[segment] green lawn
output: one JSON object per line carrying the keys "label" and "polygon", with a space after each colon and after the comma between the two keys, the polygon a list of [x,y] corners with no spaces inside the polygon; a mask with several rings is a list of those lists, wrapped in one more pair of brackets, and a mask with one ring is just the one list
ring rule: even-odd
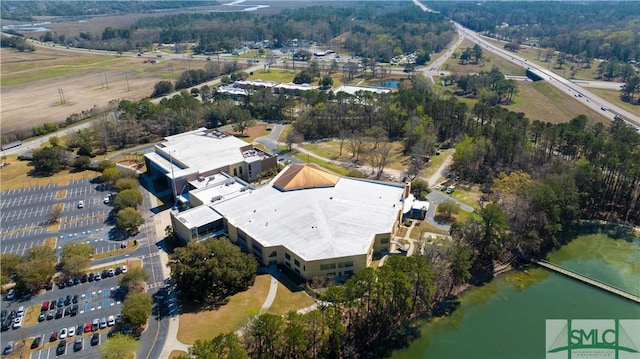
{"label": "green lawn", "polygon": [[285,315],[290,311],[294,311],[313,305],[314,303],[313,299],[308,296],[304,291],[292,292],[280,282],[278,284],[277,294],[275,299],[268,311],[268,312],[280,315]]}
{"label": "green lawn", "polygon": [[297,158],[305,162],[312,163],[316,164],[341,176],[346,176],[349,170],[340,166],[324,161],[310,155],[298,153],[298,154],[293,155]]}
{"label": "green lawn", "polygon": [[[469,63],[464,65],[458,64],[458,59],[451,57],[438,69],[440,70],[463,73],[470,73],[489,72],[495,65],[503,74],[520,75],[525,75],[525,69],[499,56],[495,55],[488,51],[483,51],[483,56],[486,60],[483,66],[482,62],[478,64],[471,64]],[[456,50],[459,55],[468,47],[473,49],[474,43],[468,40],[466,38]]]}
{"label": "green lawn", "polygon": [[247,291],[239,293],[231,297],[228,303],[215,310],[203,310],[186,313],[180,315],[180,323],[177,336],[178,340],[186,344],[192,344],[198,339],[209,340],[220,334],[236,331],[246,324],[251,317],[257,315],[268,293],[271,279],[271,275],[260,275],[256,277],[254,285],[250,287]]}
{"label": "green lawn", "polygon": [[[588,88],[589,91],[599,96],[605,100],[622,108],[640,117],[640,106],[631,104],[632,103],[624,102],[620,99],[620,91],[616,90],[603,89],[595,88]],[[637,94],[635,98],[637,99]]]}
{"label": "green lawn", "polygon": [[249,76],[249,79],[254,80],[272,81],[280,83],[288,83],[292,82],[297,73],[296,71],[291,71],[276,69],[271,69],[266,71],[261,70],[252,72],[254,74]]}

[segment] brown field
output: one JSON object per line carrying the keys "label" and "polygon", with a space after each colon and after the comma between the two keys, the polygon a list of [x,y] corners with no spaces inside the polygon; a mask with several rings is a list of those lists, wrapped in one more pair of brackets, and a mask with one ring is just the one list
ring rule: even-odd
{"label": "brown field", "polygon": [[[5,49],[1,53],[1,75],[2,81],[0,102],[3,134],[26,130],[30,131],[32,127],[47,122],[56,123],[63,122],[71,114],[89,110],[94,107],[105,108],[111,100],[139,100],[150,95],[156,82],[165,79],[176,79],[183,71],[205,67],[205,61],[171,60],[162,60],[156,64],[144,64],[142,58],[132,57],[122,57],[111,55],[83,53],[65,49],[38,47],[34,53],[21,53]],[[65,103],[61,103],[61,95],[57,89],[62,89]]]}
{"label": "brown field", "polygon": [[589,119],[590,123],[600,122],[605,123],[606,119],[585,105],[547,83],[543,81],[537,82],[518,82],[518,88],[519,92],[515,98],[515,103],[504,107],[515,112],[523,112],[531,120],[538,120],[546,122],[557,123],[567,122],[581,114],[585,114]]}

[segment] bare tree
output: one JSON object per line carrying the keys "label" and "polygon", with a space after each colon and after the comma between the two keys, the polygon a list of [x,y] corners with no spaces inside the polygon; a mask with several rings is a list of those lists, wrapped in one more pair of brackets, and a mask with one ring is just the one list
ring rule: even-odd
{"label": "bare tree", "polygon": [[375,174],[375,178],[380,178],[383,172],[389,157],[391,150],[391,144],[387,141],[381,142],[377,148],[373,149],[369,152],[369,158],[370,162]]}
{"label": "bare tree", "polygon": [[363,146],[365,141],[361,133],[356,131],[351,134],[349,143],[352,154],[352,159],[353,157],[355,162],[359,161],[359,157],[363,150]]}
{"label": "bare tree", "polygon": [[294,144],[298,144],[304,141],[304,136],[296,130],[293,127],[287,134],[285,140],[286,143],[289,149],[289,151],[291,151]]}
{"label": "bare tree", "polygon": [[60,203],[58,203],[53,205],[49,212],[49,223],[52,224],[57,223],[63,211],[64,206]]}

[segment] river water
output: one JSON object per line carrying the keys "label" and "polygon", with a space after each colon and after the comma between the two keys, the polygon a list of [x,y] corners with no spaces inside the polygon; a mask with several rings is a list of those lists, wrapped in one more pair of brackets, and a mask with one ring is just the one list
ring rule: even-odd
{"label": "river water", "polygon": [[[525,271],[515,271],[499,277],[487,285],[467,291],[461,297],[462,304],[450,317],[440,318],[423,325],[422,336],[407,348],[394,353],[392,358],[399,359],[435,358],[439,359],[452,358],[470,359],[477,358],[545,358],[545,319],[640,319],[640,305],[541,268],[532,268]],[[640,295],[640,239],[630,242],[612,239],[598,234],[579,237],[547,257],[550,261],[633,293]]]}

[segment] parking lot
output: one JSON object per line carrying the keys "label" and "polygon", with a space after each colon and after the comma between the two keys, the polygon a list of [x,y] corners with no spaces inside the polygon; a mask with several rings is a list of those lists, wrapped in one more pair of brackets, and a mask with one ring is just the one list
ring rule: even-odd
{"label": "parking lot", "polygon": [[[112,209],[111,205],[103,203],[107,192],[105,188],[99,183],[92,183],[92,179],[72,180],[66,187],[55,184],[11,190],[2,192],[0,200],[0,224],[2,239],[2,252],[23,255],[30,248],[36,245],[42,245],[46,238],[57,238],[56,248],[60,249],[70,241],[90,243],[95,249],[97,254],[117,248],[120,245],[109,240],[113,235],[113,224],[109,220],[109,214]],[[59,227],[48,233],[47,229],[51,208],[56,204],[63,204],[63,211],[58,221]],[[83,208],[79,208],[78,203],[83,202]]]}
{"label": "parking lot", "polygon": [[[26,300],[18,300],[11,303],[4,301],[1,308],[9,310],[16,310],[18,306],[31,307],[35,309],[30,315],[39,315],[43,303],[61,299],[65,300],[67,296],[78,296],[78,310],[77,315],[64,315],[58,318],[54,317],[41,321],[34,325],[17,329],[10,329],[2,333],[2,349],[11,339],[17,343],[24,338],[30,338],[25,341],[28,348],[36,337],[42,337],[42,344],[38,349],[33,349],[31,358],[51,358],[56,357],[56,349],[60,339],[51,341],[51,335],[54,331],[60,333],[62,328],[77,327],[95,319],[107,318],[112,315],[116,316],[121,311],[121,293],[117,293],[117,275],[98,281],[88,282],[61,289],[56,288],[53,290]],[[82,334],[83,342],[83,349],[75,352],[73,346],[74,342],[78,335],[66,339],[67,347],[63,356],[73,358],[100,358],[99,344],[91,347],[90,339],[93,332]],[[100,336],[100,344],[104,341],[110,328],[99,330]],[[74,306],[73,302],[67,305],[62,305],[65,309]],[[56,304],[55,312],[59,308]]]}

